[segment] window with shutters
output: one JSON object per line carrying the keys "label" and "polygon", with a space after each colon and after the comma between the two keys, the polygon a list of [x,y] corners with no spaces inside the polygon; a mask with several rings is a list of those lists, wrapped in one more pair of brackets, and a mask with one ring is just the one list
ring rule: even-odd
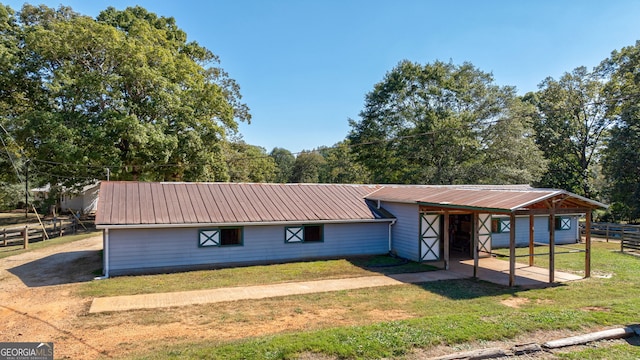
{"label": "window with shutters", "polygon": [[243,246],[243,227],[222,227],[224,228],[203,229],[199,231],[198,245],[199,247],[226,246]]}
{"label": "window with shutters", "polygon": [[319,242],[323,242],[323,225],[303,225],[299,226],[293,226],[285,228],[285,243],[304,243]]}
{"label": "window with shutters", "polygon": [[492,230],[491,228],[492,233],[508,233],[510,230],[510,219],[506,218],[493,218],[492,221],[491,226]]}

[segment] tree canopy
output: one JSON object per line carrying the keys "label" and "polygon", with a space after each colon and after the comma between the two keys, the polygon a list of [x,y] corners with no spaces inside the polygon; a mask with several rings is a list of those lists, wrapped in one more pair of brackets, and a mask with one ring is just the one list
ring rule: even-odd
{"label": "tree canopy", "polygon": [[[358,160],[370,171],[374,182],[383,183],[455,184],[466,183],[514,183],[530,182],[537,179],[540,169],[544,168],[544,161],[531,136],[532,132],[524,106],[520,105],[513,88],[494,85],[492,76],[479,70],[468,62],[458,66],[450,63],[438,62],[422,65],[404,60],[385,76],[366,97],[364,110],[360,113],[361,121],[350,120],[351,131],[348,137]],[[528,159],[524,162],[501,161],[505,155],[511,158]],[[501,146],[507,144],[514,145],[506,155]],[[497,166],[508,176],[499,175],[494,171]]]}
{"label": "tree canopy", "polygon": [[607,95],[608,113],[614,121],[607,147],[604,151],[603,171],[609,181],[608,192],[609,199],[612,203],[612,212],[615,220],[623,219],[629,221],[640,219],[640,157],[638,156],[640,148],[640,78],[638,70],[640,66],[640,40],[635,45],[626,47],[618,51],[613,51],[610,57],[601,63],[600,70],[611,78],[605,89]]}
{"label": "tree canopy", "polygon": [[77,186],[103,178],[108,170],[111,179],[153,181],[323,182],[328,183],[494,184],[526,183],[546,187],[559,188],[614,204],[610,211],[615,220],[640,220],[640,104],[640,42],[615,52],[592,71],[580,66],[556,79],[543,79],[538,90],[520,98],[513,87],[496,85],[492,76],[469,63],[456,64],[438,61],[424,64],[401,60],[366,96],[363,108],[357,120],[349,120],[350,130],[345,139],[332,146],[303,151],[295,156],[287,149],[276,147],[268,154],[264,148],[243,142],[237,124],[252,120],[247,105],[243,103],[238,84],[221,68],[219,57],[187,36],[172,17],[159,16],[139,6],[118,10],[110,6],[94,18],[78,14],[68,7],[53,8],[25,4],[19,12],[0,4],[0,194],[0,207],[20,197],[25,170],[28,166],[34,185]]}
{"label": "tree canopy", "polygon": [[238,86],[219,66],[219,60],[211,51],[194,42],[188,42],[186,34],[178,28],[173,18],[160,17],[140,7],[117,10],[109,7],[95,19],[80,15],[65,7],[56,9],[26,5],[16,15],[6,8],[0,12],[3,52],[12,56],[1,64],[0,84],[10,83],[19,88],[14,94],[0,93],[1,109],[5,110],[3,120],[34,164],[35,171],[61,176],[65,183],[76,184],[90,179],[103,177],[104,168],[110,168],[112,178],[146,180],[228,180],[230,175],[223,156],[226,139],[237,132],[237,122],[250,120],[247,106],[242,103]]}
{"label": "tree canopy", "polygon": [[547,78],[539,85],[540,89],[537,93],[528,95],[528,100],[535,104],[538,110],[534,123],[536,134],[536,142],[543,151],[549,162],[548,170],[539,182],[542,187],[562,188],[587,197],[594,197],[597,193],[593,183],[596,175],[593,168],[601,152],[607,128],[610,124],[602,91],[604,84],[598,72],[589,72],[585,67],[578,67],[570,73],[566,73],[558,80]]}

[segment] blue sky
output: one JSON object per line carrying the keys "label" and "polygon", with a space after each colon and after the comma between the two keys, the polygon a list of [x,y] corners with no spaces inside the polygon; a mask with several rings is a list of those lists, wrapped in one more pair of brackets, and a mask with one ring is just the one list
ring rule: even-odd
{"label": "blue sky", "polygon": [[[250,107],[253,118],[250,125],[241,124],[240,131],[246,142],[266,148],[283,147],[295,152],[324,145],[329,146],[344,139],[349,130],[348,118],[356,119],[364,104],[364,96],[401,60],[406,59],[424,64],[440,60],[460,64],[467,61],[484,71],[493,73],[496,84],[516,86],[520,94],[536,90],[539,83],[548,76],[557,78],[579,66],[594,67],[614,50],[634,44],[640,37],[640,1],[501,0],[447,1],[413,0],[296,0],[164,1],[40,0],[31,4],[43,4],[53,7],[64,4],[85,15],[95,16],[109,5],[122,10],[129,6],[139,5],[159,15],[173,17],[189,37],[220,56],[223,68],[239,83],[244,102]],[[0,1],[18,11],[25,1]]]}

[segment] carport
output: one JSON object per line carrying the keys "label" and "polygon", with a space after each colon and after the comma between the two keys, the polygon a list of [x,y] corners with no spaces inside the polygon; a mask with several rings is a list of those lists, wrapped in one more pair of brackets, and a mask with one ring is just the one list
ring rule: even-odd
{"label": "carport", "polygon": [[428,260],[424,254],[435,253],[434,249],[443,247],[443,260],[445,269],[450,269],[451,253],[450,215],[469,215],[472,219],[472,240],[473,276],[478,278],[480,257],[491,255],[492,215],[499,215],[508,217],[510,221],[509,238],[509,263],[508,286],[516,286],[516,216],[529,216],[529,252],[528,256],[529,266],[533,266],[535,256],[549,256],[548,283],[555,283],[555,256],[564,252],[555,252],[555,226],[549,226],[549,235],[548,252],[543,254],[534,254],[534,216],[547,215],[550,224],[555,225],[557,216],[565,214],[584,214],[586,221],[586,231],[583,249],[569,251],[585,253],[585,277],[590,277],[591,253],[591,236],[590,232],[591,214],[594,209],[607,207],[603,204],[562,190],[523,188],[510,190],[479,188],[443,187],[438,191],[423,191],[416,200],[419,205],[420,219],[421,254],[424,260]]}

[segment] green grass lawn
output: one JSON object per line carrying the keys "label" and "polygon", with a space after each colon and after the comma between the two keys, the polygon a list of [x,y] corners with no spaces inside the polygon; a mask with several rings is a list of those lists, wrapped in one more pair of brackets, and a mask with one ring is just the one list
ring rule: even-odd
{"label": "green grass lawn", "polygon": [[[569,244],[567,245],[559,245],[555,247],[555,269],[558,271],[566,271],[578,274],[584,274],[584,269],[585,253],[565,253],[577,250],[585,250],[584,244]],[[534,257],[534,265],[545,268],[549,267],[549,246],[536,246],[533,253],[538,255]],[[525,264],[529,263],[529,248],[516,248],[516,262]],[[621,249],[619,243],[612,242],[608,243],[598,241],[594,241],[591,246],[597,246],[599,249],[604,248],[614,251]],[[505,257],[503,259],[508,260],[509,249],[495,249],[492,251]],[[596,274],[603,269],[594,268]]]}
{"label": "green grass lawn", "polygon": [[431,271],[437,269],[428,265],[411,262],[402,263],[398,259],[387,256],[371,256],[346,259],[315,261],[281,264],[196,271],[159,275],[114,277],[106,280],[84,284],[78,293],[82,296],[97,297],[194,290],[279,283],[285,282],[366,276],[381,274],[392,274],[412,272]]}
{"label": "green grass lawn", "polygon": [[[510,288],[471,279],[304,295],[192,308],[215,321],[227,321],[257,307],[292,307],[298,312],[311,312],[327,307],[340,308],[353,313],[353,318],[372,310],[385,311],[402,311],[413,315],[409,319],[359,324],[352,326],[327,325],[321,328],[307,331],[285,331],[274,335],[227,342],[213,339],[166,344],[135,355],[135,359],[293,359],[305,354],[316,353],[329,358],[356,359],[401,358],[415,349],[431,347],[440,344],[456,345],[476,341],[505,340],[538,331],[565,329],[582,332],[608,327],[638,323],[638,309],[640,305],[640,258],[616,252],[617,244],[594,243],[592,254],[592,270],[594,274],[607,275],[542,289],[527,290],[519,288]],[[200,276],[215,276],[218,280],[211,280],[212,286],[244,285],[265,282],[297,280],[300,275],[304,279],[366,275],[370,270],[344,260],[315,262],[229,269],[204,272]],[[152,283],[164,290],[181,288],[175,282],[194,280],[176,275],[158,275],[153,281],[137,278],[145,289]],[[557,268],[578,273],[584,269],[583,254],[565,254],[558,258]],[[638,347],[617,345],[609,350],[616,352],[615,358],[638,358]],[[567,358],[607,358],[606,353],[595,349],[563,354]],[[83,291],[109,293],[116,290],[103,289],[98,291],[91,282]],[[506,306],[501,302],[516,298],[522,300],[519,307]],[[107,281],[126,287],[130,279],[115,278]],[[259,323],[261,318],[253,319],[247,314],[237,321]],[[171,317],[171,311],[164,311],[164,321]]]}

